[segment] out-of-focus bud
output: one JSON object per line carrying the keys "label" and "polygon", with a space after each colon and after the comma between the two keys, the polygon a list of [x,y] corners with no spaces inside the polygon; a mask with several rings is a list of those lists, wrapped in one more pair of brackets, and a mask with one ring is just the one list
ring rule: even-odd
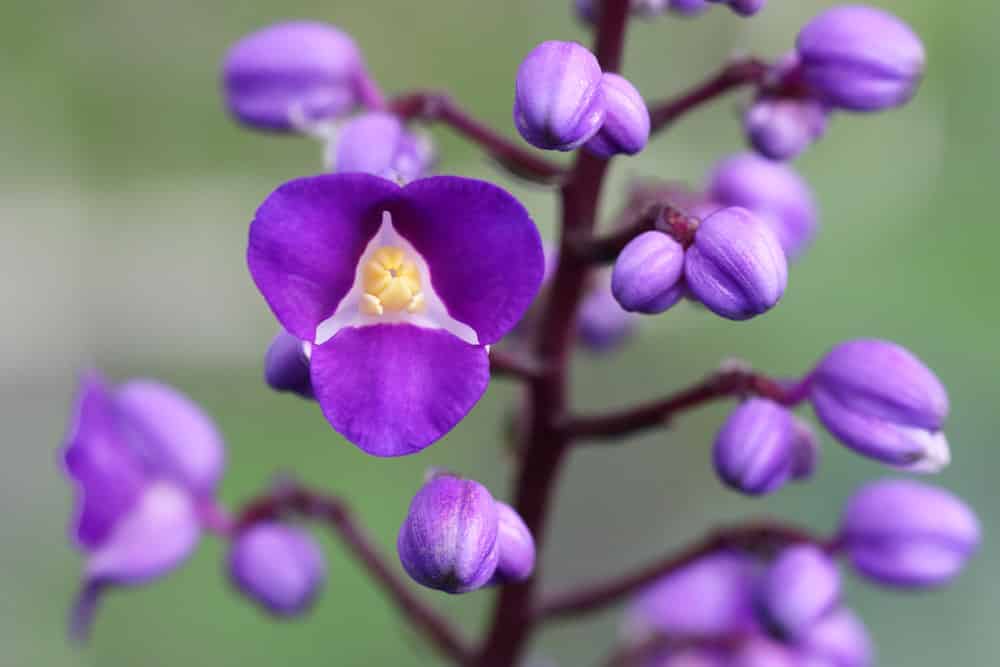
{"label": "out-of-focus bud", "polygon": [[649,138],[650,130],[650,119],[648,110],[640,93],[626,78],[614,73],[607,73],[603,75],[601,86],[604,96],[606,113],[601,130],[585,145],[588,151],[600,157],[608,158],[617,154],[633,155],[640,152],[645,146]]}
{"label": "out-of-focus bud", "polygon": [[448,475],[440,475],[427,482],[415,496],[399,532],[397,547],[402,566],[413,579],[424,586],[450,593],[463,593],[478,589],[489,583],[496,571],[499,557],[498,542],[498,513],[495,501],[486,488],[477,482]]}
{"label": "out-of-focus bud", "polygon": [[907,24],[891,14],[876,8],[860,5],[846,5],[832,8],[815,17],[800,32],[797,41],[803,79],[812,92],[828,105],[854,111],[875,111],[902,105],[913,96],[921,80],[925,65],[925,51],[920,39]]}
{"label": "out-of-focus bud", "polygon": [[793,480],[804,480],[810,478],[819,464],[820,452],[820,444],[818,438],[810,424],[797,417],[793,416],[795,435],[793,445],[793,458],[791,470],[791,475]]}
{"label": "out-of-focus bud", "polygon": [[793,159],[823,136],[826,129],[828,112],[822,103],[811,99],[796,99],[765,96],[756,100],[748,109],[744,116],[744,128],[751,146],[760,154],[772,160],[783,161]]}
{"label": "out-of-focus bud", "polygon": [[709,2],[727,5],[733,12],[741,16],[751,16],[762,10],[766,4],[766,0],[706,0]]}
{"label": "out-of-focus bud", "polygon": [[640,593],[630,606],[625,619],[625,633],[633,637],[641,637],[652,632],[683,637],[711,637],[753,631],[758,628],[754,615],[753,593],[758,570],[757,564],[748,556],[732,552],[719,552],[702,558],[678,571],[659,580]]}
{"label": "out-of-focus bud", "polygon": [[574,42],[547,41],[536,46],[521,63],[516,78],[514,113],[515,125],[523,138],[538,148],[568,151],[579,147],[592,138],[600,130],[605,118],[606,109],[602,81],[603,75],[597,60],[589,50]]}
{"label": "out-of-focus bud", "polygon": [[577,328],[580,342],[592,351],[601,352],[613,349],[627,341],[635,332],[638,316],[623,309],[612,294],[609,277],[605,274],[596,275],[594,283],[582,300],[577,323]]}
{"label": "out-of-focus bud", "polygon": [[846,608],[839,608],[828,614],[810,628],[798,645],[806,667],[870,667],[873,663],[873,652],[871,640],[862,622],[852,611]]}
{"label": "out-of-focus bud", "polygon": [[813,238],[817,225],[817,212],[812,194],[807,184],[791,167],[765,159],[750,153],[729,156],[718,164],[710,175],[707,194],[710,199],[726,206],[738,206],[751,210],[770,227],[777,237],[787,257],[793,259],[800,255]]}
{"label": "out-of-focus bud", "polygon": [[890,342],[870,339],[860,339],[839,344],[816,367],[810,380],[810,399],[823,425],[842,442],[859,453],[912,472],[929,473],[938,472],[950,462],[949,445],[941,429],[950,409],[946,390],[931,370],[905,348]]}
{"label": "out-of-focus bud", "polygon": [[251,127],[281,131],[304,130],[310,123],[342,115],[358,105],[366,91],[367,77],[360,52],[353,40],[344,32],[333,26],[318,22],[295,21],[276,24],[247,35],[230,48],[223,64],[223,85],[227,107],[236,119]]}
{"label": "out-of-focus bud", "polygon": [[963,501],[945,490],[911,480],[883,480],[863,486],[848,502],[841,519],[839,539],[856,570],[874,581],[891,586],[910,587],[930,587],[946,583],[957,575],[978,547],[980,540],[980,525],[975,515]]}
{"label": "out-of-focus bud", "polygon": [[795,459],[795,442],[798,436],[792,413],[773,401],[760,398],[752,398],[741,404],[729,417],[716,437],[713,453],[714,468],[722,481],[733,489],[749,495],[762,495],[775,491],[789,480]]}
{"label": "out-of-focus bud", "polygon": [[779,241],[768,226],[747,209],[731,207],[719,211],[706,218],[698,228],[693,245],[687,251],[685,263],[685,278],[690,291],[708,308],[720,316],[734,320],[746,320],[770,310],[781,299],[787,284],[787,262]]}
{"label": "out-of-focus bud", "polygon": [[668,9],[674,13],[683,16],[695,16],[704,12],[709,8],[709,4],[708,0],[669,0]]}
{"label": "out-of-focus bud", "polygon": [[498,561],[494,581],[500,583],[524,581],[531,575],[534,569],[536,553],[533,537],[518,513],[511,506],[497,501],[498,531],[497,543],[498,553]]}
{"label": "out-of-focus bud", "polygon": [[800,667],[796,656],[788,647],[763,637],[753,637],[734,650],[732,656],[729,661],[725,663],[728,667]]}
{"label": "out-of-focus bud", "polygon": [[434,150],[428,139],[408,131],[397,116],[384,112],[369,112],[355,117],[342,128],[336,141],[334,155],[326,160],[335,172],[362,172],[374,174],[398,182],[408,182],[423,176],[434,160]]}
{"label": "out-of-focus bud", "polygon": [[820,548],[812,545],[796,545],[783,550],[763,575],[758,602],[768,622],[780,638],[798,640],[836,606],[840,595],[840,576],[835,564]]}
{"label": "out-of-focus bud", "polygon": [[294,393],[308,399],[314,398],[311,382],[309,360],[307,352],[309,344],[282,330],[275,337],[270,344],[265,355],[264,366],[264,375],[266,383],[273,389],[277,391]]}
{"label": "out-of-focus bud", "polygon": [[292,616],[302,613],[311,606],[323,584],[325,576],[325,564],[320,547],[308,533],[296,527],[276,522],[262,522],[252,526],[235,537],[229,551],[228,570],[234,585],[245,595],[273,614],[281,616]]}
{"label": "out-of-focus bud", "polygon": [[636,236],[621,252],[615,263],[611,280],[611,290],[619,305],[627,311],[649,314],[660,314],[674,305],[683,295],[682,281],[684,262],[684,248],[668,234],[657,231],[649,231]]}

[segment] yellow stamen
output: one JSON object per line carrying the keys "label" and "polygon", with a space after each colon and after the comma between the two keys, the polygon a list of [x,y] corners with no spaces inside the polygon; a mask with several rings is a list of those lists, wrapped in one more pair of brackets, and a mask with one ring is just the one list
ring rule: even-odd
{"label": "yellow stamen", "polygon": [[424,299],[421,288],[421,278],[419,269],[415,263],[408,259],[404,250],[394,246],[384,246],[377,249],[362,269],[362,285],[364,292],[360,308],[367,315],[381,315],[385,312],[399,312],[405,310],[411,313],[420,312],[424,306]]}

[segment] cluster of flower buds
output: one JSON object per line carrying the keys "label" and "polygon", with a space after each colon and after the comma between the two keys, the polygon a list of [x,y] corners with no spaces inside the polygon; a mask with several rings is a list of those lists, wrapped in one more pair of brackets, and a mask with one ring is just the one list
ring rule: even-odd
{"label": "cluster of flower buds", "polygon": [[610,157],[617,154],[636,154],[646,146],[650,131],[649,113],[641,95],[629,81],[616,73],[603,73],[595,57],[588,49],[574,42],[547,41],[537,45],[524,59],[517,72],[513,115],[516,127],[524,139],[536,147],[549,150],[569,151],[582,147],[600,157]]}
{"label": "cluster of flower buds", "polygon": [[828,546],[802,542],[749,550],[725,549],[703,557],[655,582],[637,596],[625,616],[625,633],[633,643],[654,636],[663,639],[664,651],[653,665],[683,665],[795,667],[818,664],[842,667],[868,667],[873,664],[872,647],[862,622],[842,602],[840,575],[834,558],[842,553],[859,573],[883,585],[916,588],[940,585],[957,575],[979,544],[979,528],[976,518],[962,502],[944,490],[910,481],[884,480],[861,488],[847,504],[837,536]]}
{"label": "cluster of flower buds", "polygon": [[[711,4],[724,4],[732,11],[738,15],[748,17],[758,13],[766,4],[766,0],[631,0],[630,11],[633,16],[644,19],[651,19],[669,12],[682,16],[695,16],[702,13],[710,8]],[[600,0],[574,0],[574,6],[577,16],[586,23],[593,24],[599,19]]]}
{"label": "cluster of flower buds", "polygon": [[761,87],[759,96],[746,112],[744,124],[751,145],[764,156],[778,161],[794,158],[824,134],[829,113],[833,111],[874,112],[899,106],[910,100],[922,79],[925,63],[924,48],[918,36],[900,19],[882,10],[862,5],[846,5],[832,8],[815,17],[799,33],[795,49],[772,67]]}
{"label": "cluster of flower buds", "polygon": [[470,592],[493,584],[522,581],[531,575],[535,561],[535,548],[532,536],[519,515],[509,505],[495,500],[484,486],[475,481],[445,473],[436,475],[425,484],[415,496],[400,530],[397,543],[398,555],[405,571],[417,582],[428,587],[454,594]]}

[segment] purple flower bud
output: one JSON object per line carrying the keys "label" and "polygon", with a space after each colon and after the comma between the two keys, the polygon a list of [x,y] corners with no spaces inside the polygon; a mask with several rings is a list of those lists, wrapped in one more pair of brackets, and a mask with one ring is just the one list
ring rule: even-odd
{"label": "purple flower bud", "polygon": [[855,111],[876,111],[904,104],[913,96],[922,77],[925,64],[924,48],[918,36],[900,19],[882,10],[862,5],[846,5],[832,8],[818,15],[800,31],[797,41],[797,49],[801,59],[801,70],[805,83],[821,100],[832,106]]}
{"label": "purple flower bud", "polygon": [[637,316],[624,310],[612,294],[610,281],[605,273],[596,277],[595,283],[584,297],[579,312],[577,326],[580,342],[592,351],[601,352],[615,348],[629,339],[636,332]]}
{"label": "purple flower bud", "polygon": [[870,638],[863,624],[851,610],[844,608],[839,608],[823,617],[820,621],[812,626],[798,644],[800,651],[806,659],[805,665],[812,667],[813,663],[809,659],[817,661],[817,667],[870,667],[873,663],[873,651]]}
{"label": "purple flower bud", "polygon": [[409,132],[397,116],[384,112],[369,112],[356,117],[343,127],[336,142],[334,159],[330,161],[335,172],[362,172],[374,174],[398,182],[407,182],[423,176],[433,162],[433,148],[427,139]]}
{"label": "purple flower bud", "polygon": [[713,453],[715,470],[723,482],[735,490],[752,495],[763,495],[777,490],[790,478],[795,457],[795,442],[798,436],[793,416],[788,410],[768,399],[751,398],[740,405],[729,417],[716,437]]}
{"label": "purple flower bud", "polygon": [[571,42],[547,41],[536,46],[521,63],[517,74],[515,91],[514,120],[518,130],[524,139],[538,148],[568,151],[579,147],[589,140],[600,130],[605,118],[605,102],[602,87],[602,71],[595,56],[582,45]]}
{"label": "purple flower bud", "polygon": [[784,292],[787,282],[787,263],[779,241],[769,227],[748,210],[736,207],[721,209],[703,221],[697,231],[693,245],[687,251],[685,265],[685,279],[692,293],[708,308],[720,316],[734,320],[745,320],[765,312],[777,304]]}
{"label": "purple flower bud", "polygon": [[858,571],[874,581],[892,586],[911,587],[926,587],[944,584],[957,575],[978,547],[980,540],[980,527],[977,518],[964,502],[945,490],[911,480],[883,480],[863,486],[849,501],[841,518],[840,541]]}
{"label": "purple flower bud", "polygon": [[501,583],[522,581],[530,577],[534,569],[536,554],[533,537],[518,513],[510,506],[501,502],[496,503],[498,522],[498,561],[494,579]]}
{"label": "purple flower bud", "polygon": [[821,549],[813,545],[797,545],[783,550],[765,573],[762,579],[759,601],[763,614],[780,638],[798,640],[837,605],[840,594],[840,576],[835,564]]}
{"label": "purple flower bud", "polygon": [[766,0],[707,0],[708,2],[725,4],[735,13],[742,16],[751,16],[762,10],[766,4]]}
{"label": "purple flower bud", "polygon": [[778,643],[763,637],[752,637],[734,650],[731,659],[726,663],[727,667],[799,667],[799,661],[790,649]]}
{"label": "purple flower bud", "polygon": [[605,102],[606,113],[601,129],[586,145],[586,149],[597,156],[607,158],[617,154],[633,155],[640,152],[645,146],[649,138],[650,130],[650,119],[648,110],[640,93],[628,80],[618,74],[608,73],[603,75],[601,86]]}
{"label": "purple flower bud", "polygon": [[744,127],[750,143],[757,152],[770,159],[781,161],[789,160],[797,156],[823,136],[826,129],[828,112],[822,103],[809,99],[796,99],[765,96],[756,100],[748,109],[744,117]]}
{"label": "purple flower bud", "polygon": [[811,425],[797,417],[793,416],[795,435],[793,442],[793,456],[791,472],[793,480],[804,480],[810,478],[818,465],[820,456],[820,443]]}
{"label": "purple flower bud", "polygon": [[318,22],[292,21],[273,25],[245,36],[230,49],[223,64],[223,86],[228,110],[240,121],[252,127],[281,131],[300,130],[309,123],[347,113],[358,104],[367,79],[360,52],[352,39],[336,27]]}
{"label": "purple flower bud", "polygon": [[294,393],[308,399],[314,398],[311,382],[308,352],[310,344],[282,330],[273,339],[266,352],[264,363],[264,374],[266,383],[273,389],[277,391]]}
{"label": "purple flower bud", "polygon": [[292,616],[302,613],[310,607],[322,586],[325,576],[325,564],[321,548],[308,533],[296,527],[276,522],[262,522],[252,526],[235,537],[228,555],[228,570],[234,584],[241,592],[275,615]]}
{"label": "purple flower bud", "polygon": [[463,593],[478,589],[489,583],[496,571],[499,557],[498,542],[498,514],[496,503],[486,488],[477,482],[443,474],[427,482],[414,498],[399,533],[397,547],[401,563],[408,574],[421,585],[451,593]]}
{"label": "purple flower bud", "polygon": [[642,636],[650,631],[681,636],[709,637],[757,630],[753,605],[753,592],[758,571],[757,564],[750,558],[742,554],[731,552],[718,552],[705,557],[661,579],[641,592],[630,606],[626,618],[626,631],[635,636]]}
{"label": "purple flower bud", "polygon": [[627,311],[649,314],[661,313],[673,306],[683,295],[682,281],[684,262],[684,248],[668,234],[656,231],[649,231],[641,234],[628,243],[615,262],[611,280],[611,290],[619,305]]}
{"label": "purple flower bud", "polygon": [[668,9],[674,13],[683,16],[695,16],[704,12],[709,8],[709,4],[708,0],[669,0]]}
{"label": "purple flower bud", "polygon": [[789,166],[767,160],[753,154],[746,153],[732,156],[720,162],[710,175],[707,195],[710,199],[726,206],[738,206],[751,210],[768,225],[778,238],[787,256],[793,258],[798,257],[813,238],[817,224],[817,212],[811,191],[803,179]]}
{"label": "purple flower bud", "polygon": [[950,462],[948,442],[941,430],[949,410],[948,394],[937,377],[917,358],[901,346],[886,341],[861,339],[838,344],[820,363],[811,377],[810,398],[821,421],[828,430],[849,447],[862,454],[909,471],[927,473],[939,471]]}

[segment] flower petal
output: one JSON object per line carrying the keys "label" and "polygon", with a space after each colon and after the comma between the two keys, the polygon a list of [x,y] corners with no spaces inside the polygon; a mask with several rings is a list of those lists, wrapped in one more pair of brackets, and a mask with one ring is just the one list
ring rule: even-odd
{"label": "flower petal", "polygon": [[335,430],[369,454],[385,457],[412,454],[435,442],[455,426],[471,409],[485,391],[489,378],[488,355],[484,347],[469,344],[445,331],[426,329],[407,324],[391,324],[344,328],[330,341],[314,348],[311,361],[313,388],[324,414]]}
{"label": "flower petal", "polygon": [[316,326],[330,317],[353,284],[358,261],[368,242],[379,229],[383,212],[391,201],[400,196],[400,188],[390,181],[372,175],[356,174],[324,175],[290,181],[273,192],[260,207],[250,228],[247,262],[254,281],[278,319],[288,331],[302,340],[315,341]]}
{"label": "flower petal", "polygon": [[515,198],[498,187],[486,182],[454,176],[437,176],[416,181],[404,187],[405,211],[393,210],[393,222],[400,234],[415,247],[430,267],[432,285],[451,316],[473,328],[482,344],[495,343],[518,322],[538,292],[544,271],[544,260],[540,236],[529,214]]}

